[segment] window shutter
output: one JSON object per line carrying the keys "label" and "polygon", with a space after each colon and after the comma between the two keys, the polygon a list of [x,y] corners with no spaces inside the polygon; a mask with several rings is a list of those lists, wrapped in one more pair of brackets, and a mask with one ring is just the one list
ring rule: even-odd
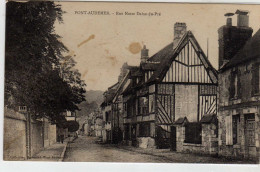
{"label": "window shutter", "polygon": [[255,73],[255,93],[259,93],[259,64],[260,63],[256,64]]}
{"label": "window shutter", "polygon": [[226,130],[226,145],[233,145],[233,141],[232,128],[232,115],[228,115],[230,116],[226,116],[225,120]]}
{"label": "window shutter", "polygon": [[253,63],[252,72],[252,95],[257,94],[255,93],[259,93],[259,63],[255,63],[254,65]]}
{"label": "window shutter", "polygon": [[237,73],[238,83],[237,84],[238,94],[238,98],[241,98],[242,97],[242,93],[241,82],[241,71],[238,70]]}
{"label": "window shutter", "polygon": [[230,87],[229,88],[230,98],[234,98],[235,92],[235,87],[234,89],[235,83],[235,78],[234,73],[232,70],[230,76],[231,74],[230,78],[231,76],[230,81]]}

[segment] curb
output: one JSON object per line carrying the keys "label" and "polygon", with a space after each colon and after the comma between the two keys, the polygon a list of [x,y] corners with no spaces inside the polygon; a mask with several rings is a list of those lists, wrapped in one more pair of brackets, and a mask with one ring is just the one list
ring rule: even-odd
{"label": "curb", "polygon": [[65,153],[69,142],[66,142],[65,146],[64,147],[62,154],[61,152],[61,156],[58,161],[58,162],[62,162],[64,159]]}
{"label": "curb", "polygon": [[71,141],[67,141],[64,147],[63,152],[62,152],[60,157],[58,161],[58,162],[62,162],[64,160],[66,149],[67,151],[68,144],[72,142],[78,138],[76,137],[74,137]]}

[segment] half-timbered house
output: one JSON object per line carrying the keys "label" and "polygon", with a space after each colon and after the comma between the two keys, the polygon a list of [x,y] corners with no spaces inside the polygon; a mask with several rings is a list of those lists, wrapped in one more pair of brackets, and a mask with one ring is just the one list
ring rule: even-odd
{"label": "half-timbered house", "polygon": [[[141,62],[139,68],[131,72],[130,77],[131,83],[127,89],[123,92],[124,106],[124,139],[130,144],[142,147],[155,147],[160,148],[172,146],[172,149],[176,149],[176,143],[178,151],[184,151],[184,141],[188,144],[201,144],[198,146],[203,147],[202,139],[203,132],[201,120],[205,121],[205,124],[211,123],[215,121],[215,116],[217,112],[217,73],[210,63],[191,31],[186,31],[186,23],[176,23],[174,26],[174,41],[152,56],[148,58],[148,51],[145,46],[141,53]],[[190,133],[184,132],[185,128]],[[186,149],[190,149],[189,145],[187,145]]]}

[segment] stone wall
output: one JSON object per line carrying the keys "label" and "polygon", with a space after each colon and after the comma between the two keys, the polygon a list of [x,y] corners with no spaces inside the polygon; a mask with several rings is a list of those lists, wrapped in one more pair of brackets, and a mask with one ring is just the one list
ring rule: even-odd
{"label": "stone wall", "polygon": [[53,144],[57,142],[56,125],[52,125],[47,119],[39,120],[32,120],[28,122],[25,114],[16,112],[16,111],[9,109],[5,107],[4,112],[4,160],[23,160],[32,157],[46,147],[48,147]]}
{"label": "stone wall", "polygon": [[202,142],[201,144],[185,143],[185,126],[183,125],[178,125],[176,128],[176,151],[179,152],[192,153],[207,154],[212,155],[216,155],[218,150],[218,144],[217,131],[217,127],[215,124],[211,123],[209,124],[202,124]]}
{"label": "stone wall", "polygon": [[43,149],[43,136],[42,138],[43,134],[42,121],[32,121],[31,126],[31,155],[33,156],[39,152],[39,151]]}
{"label": "stone wall", "polygon": [[24,114],[18,113],[12,110],[5,108],[4,111],[4,145],[3,156],[4,160],[21,160],[26,159],[26,119]]}

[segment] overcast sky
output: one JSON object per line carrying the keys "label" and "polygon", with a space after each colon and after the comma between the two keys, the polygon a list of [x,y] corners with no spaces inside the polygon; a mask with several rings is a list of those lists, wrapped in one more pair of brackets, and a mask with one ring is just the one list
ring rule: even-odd
{"label": "overcast sky", "polygon": [[[224,14],[228,12],[234,12],[238,9],[246,10],[250,10],[249,19],[249,24],[253,29],[255,33],[260,27],[260,17],[259,6],[255,5],[233,5],[213,4],[209,5],[197,4],[150,3],[106,3],[102,2],[98,3],[94,2],[60,2],[62,9],[67,12],[63,16],[64,24],[56,24],[56,33],[63,37],[62,41],[68,48],[77,62],[77,67],[82,74],[82,78],[87,84],[86,90],[105,90],[110,86],[117,82],[117,79],[120,72],[120,68],[125,61],[130,65],[139,65],[140,61],[140,47],[145,44],[149,51],[149,56],[153,55],[173,40],[173,27],[175,22],[185,22],[187,25],[187,29],[192,31],[205,53],[207,52],[207,37],[209,40],[209,60],[216,69],[218,66],[218,28],[226,23]],[[146,13],[153,12],[161,13],[161,16],[137,16],[115,15],[117,12],[132,12],[130,13],[142,12]],[[95,15],[75,14],[75,11],[109,11],[110,15]],[[236,15],[233,18],[233,25],[236,25]]]}

